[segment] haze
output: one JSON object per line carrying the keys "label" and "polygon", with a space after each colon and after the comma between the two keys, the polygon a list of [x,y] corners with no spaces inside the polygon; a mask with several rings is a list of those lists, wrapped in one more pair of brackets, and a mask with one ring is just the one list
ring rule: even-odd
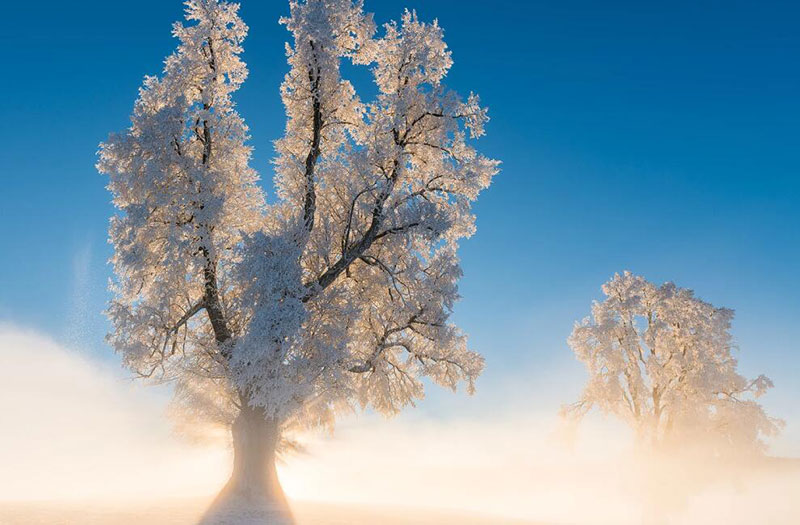
{"label": "haze", "polygon": [[[392,420],[369,411],[340,418],[334,434],[299,433],[305,451],[287,455],[277,468],[300,524],[514,524],[800,524],[800,346],[798,342],[800,233],[800,158],[797,154],[797,124],[800,120],[799,2],[549,2],[434,0],[364,0],[378,23],[400,18],[406,6],[427,23],[437,19],[454,62],[446,85],[465,96],[474,91],[490,112],[478,152],[502,162],[501,171],[475,204],[477,231],[457,251],[462,271],[452,320],[468,335],[469,349],[486,358],[474,397],[426,383],[426,396]],[[113,131],[125,132],[144,75],[157,75],[177,44],[170,25],[183,17],[182,0],[6,2],[0,24],[8,80],[0,84],[0,359],[0,524],[195,524],[231,474],[230,429],[187,425],[170,410],[171,389],[135,381],[121,365],[129,331],[117,331],[104,314],[112,298],[108,219],[115,213],[108,181],[95,170],[98,144]],[[577,402],[590,375],[567,341],[575,323],[591,313],[592,301],[602,301],[601,284],[627,269],[658,285],[670,281],[715,306],[734,309],[729,351],[744,378],[768,377],[775,384],[758,401],[766,413],[787,423],[778,435],[766,439],[766,458],[738,456],[726,464],[694,453],[695,441],[684,437],[675,453],[655,458],[638,449],[628,426],[593,409],[580,426],[568,426],[558,415],[563,404]],[[242,56],[251,73],[232,100],[247,124],[251,163],[269,202],[275,202],[275,141],[287,133],[280,85],[289,70],[284,44],[293,38],[276,20],[289,14],[289,1],[242,1],[241,14],[250,30]],[[367,100],[377,91],[366,68],[345,64],[340,71]],[[270,300],[247,300],[242,305],[269,305]],[[177,193],[172,203],[196,203]],[[425,206],[408,210],[432,218]],[[345,217],[319,209],[319,217]],[[366,360],[353,368],[368,372]]]}
{"label": "haze", "polygon": [[[555,416],[524,415],[516,406],[489,416],[442,421],[414,414],[391,421],[369,415],[347,419],[333,436],[305,435],[306,453],[289,456],[279,470],[299,523],[482,523],[635,523],[662,517],[670,523],[791,523],[799,519],[800,466],[791,460],[776,460],[760,466],[745,465],[720,471],[644,462],[632,452],[630,435],[624,428],[595,417],[574,435]],[[176,435],[165,415],[167,392],[147,389],[45,337],[6,325],[0,331],[0,408],[4,421],[0,444],[1,523],[142,523],[193,523],[226,478],[229,466],[227,449],[210,428],[205,444],[190,443]]]}

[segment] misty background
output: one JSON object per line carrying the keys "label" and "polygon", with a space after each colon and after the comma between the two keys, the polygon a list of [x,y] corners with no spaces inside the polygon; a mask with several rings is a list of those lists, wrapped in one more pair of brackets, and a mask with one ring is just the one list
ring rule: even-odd
{"label": "misty background", "polygon": [[[280,473],[287,493],[296,498],[395,504],[400,486],[409,501],[529,518],[580,520],[583,511],[627,521],[642,510],[630,506],[636,471],[618,467],[630,464],[628,431],[614,421],[594,416],[569,445],[559,429],[558,408],[577,398],[586,375],[565,342],[574,322],[589,314],[591,301],[600,297],[600,285],[616,272],[629,269],[659,283],[670,279],[716,305],[736,309],[733,329],[743,376],[771,376],[776,387],[760,400],[769,414],[786,420],[786,429],[769,443],[772,457],[800,457],[800,357],[796,332],[800,295],[797,262],[800,252],[800,161],[796,155],[800,109],[798,5],[792,2],[730,2],[722,9],[712,2],[648,5],[632,2],[492,3],[492,7],[452,0],[367,0],[379,23],[399,16],[403,7],[416,8],[422,20],[440,19],[455,62],[448,83],[457,90],[475,89],[491,112],[482,152],[503,161],[502,172],[476,205],[478,232],[460,251],[465,274],[454,320],[471,336],[471,347],[486,356],[487,366],[473,398],[429,387],[426,402],[389,422],[371,414],[344,420],[334,437],[310,436],[307,454],[291,458]],[[58,2],[13,3],[0,22],[9,78],[0,85],[0,165],[3,169],[0,196],[0,346],[1,492],[6,499],[111,497],[152,498],[154,494],[191,497],[216,491],[226,477],[227,451],[217,444],[193,445],[177,438],[164,412],[169,392],[131,383],[103,339],[108,327],[102,313],[109,298],[106,229],[112,210],[104,179],[93,170],[97,145],[113,129],[122,129],[143,75],[159,73],[162,59],[174,48],[169,25],[182,16],[181,2],[146,0],[133,5],[91,1],[65,7]],[[276,22],[288,9],[284,2],[243,1],[241,14],[250,27],[244,55],[251,73],[236,100],[251,129],[255,166],[270,191],[272,143],[285,125],[278,89],[286,68],[283,44],[289,36]],[[701,500],[684,504],[684,519],[701,516],[711,507],[729,512],[732,520],[753,516],[752,501],[770,501],[758,509],[789,517],[794,480],[779,474],[769,482],[743,481],[742,492],[726,483],[706,485]],[[378,475],[392,471],[396,483]]]}

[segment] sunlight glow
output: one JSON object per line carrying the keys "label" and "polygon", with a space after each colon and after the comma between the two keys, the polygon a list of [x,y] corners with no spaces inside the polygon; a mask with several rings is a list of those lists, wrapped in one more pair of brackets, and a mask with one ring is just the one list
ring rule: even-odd
{"label": "sunlight glow", "polygon": [[[349,516],[375,516],[356,509],[382,509],[399,517],[426,509],[524,520],[593,523],[637,523],[654,514],[671,516],[675,523],[706,523],[710,516],[724,515],[727,523],[767,522],[788,523],[800,518],[800,507],[792,495],[800,492],[799,466],[787,460],[756,468],[746,465],[721,472],[697,467],[689,474],[670,462],[644,461],[630,452],[631,438],[625,427],[591,416],[586,427],[573,436],[556,417],[517,413],[480,420],[439,421],[402,416],[394,421],[367,415],[345,419],[334,435],[305,435],[306,453],[290,456],[278,471],[300,518],[329,513],[333,507]],[[229,475],[229,452],[224,446],[192,445],[176,437],[165,415],[167,393],[139,386],[38,334],[0,326],[0,410],[6,422],[0,438],[0,493],[5,502],[36,501],[102,501],[104,505],[130,506],[135,501],[148,501],[149,508],[187,500],[181,512],[194,517]]]}

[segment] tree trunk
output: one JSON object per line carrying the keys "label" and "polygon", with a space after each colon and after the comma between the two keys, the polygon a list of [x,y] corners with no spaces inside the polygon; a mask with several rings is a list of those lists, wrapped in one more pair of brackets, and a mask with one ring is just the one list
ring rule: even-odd
{"label": "tree trunk", "polygon": [[221,524],[238,525],[243,524],[286,525],[294,523],[287,501],[279,482],[275,465],[276,449],[279,438],[279,427],[277,423],[264,417],[263,411],[243,403],[243,407],[233,424],[232,430],[234,450],[234,462],[231,478],[214,501],[201,521],[204,525]]}

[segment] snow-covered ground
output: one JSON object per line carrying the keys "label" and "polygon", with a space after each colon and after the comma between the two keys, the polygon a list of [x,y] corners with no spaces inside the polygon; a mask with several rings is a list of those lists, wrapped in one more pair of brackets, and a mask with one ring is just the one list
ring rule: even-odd
{"label": "snow-covered ground", "polygon": [[[185,525],[196,524],[209,502],[193,499],[148,505],[119,506],[69,503],[0,503],[0,524],[7,525]],[[406,525],[468,525],[531,524],[532,522],[513,521],[501,518],[439,511],[337,505],[324,503],[298,502],[292,505],[298,525]]]}

